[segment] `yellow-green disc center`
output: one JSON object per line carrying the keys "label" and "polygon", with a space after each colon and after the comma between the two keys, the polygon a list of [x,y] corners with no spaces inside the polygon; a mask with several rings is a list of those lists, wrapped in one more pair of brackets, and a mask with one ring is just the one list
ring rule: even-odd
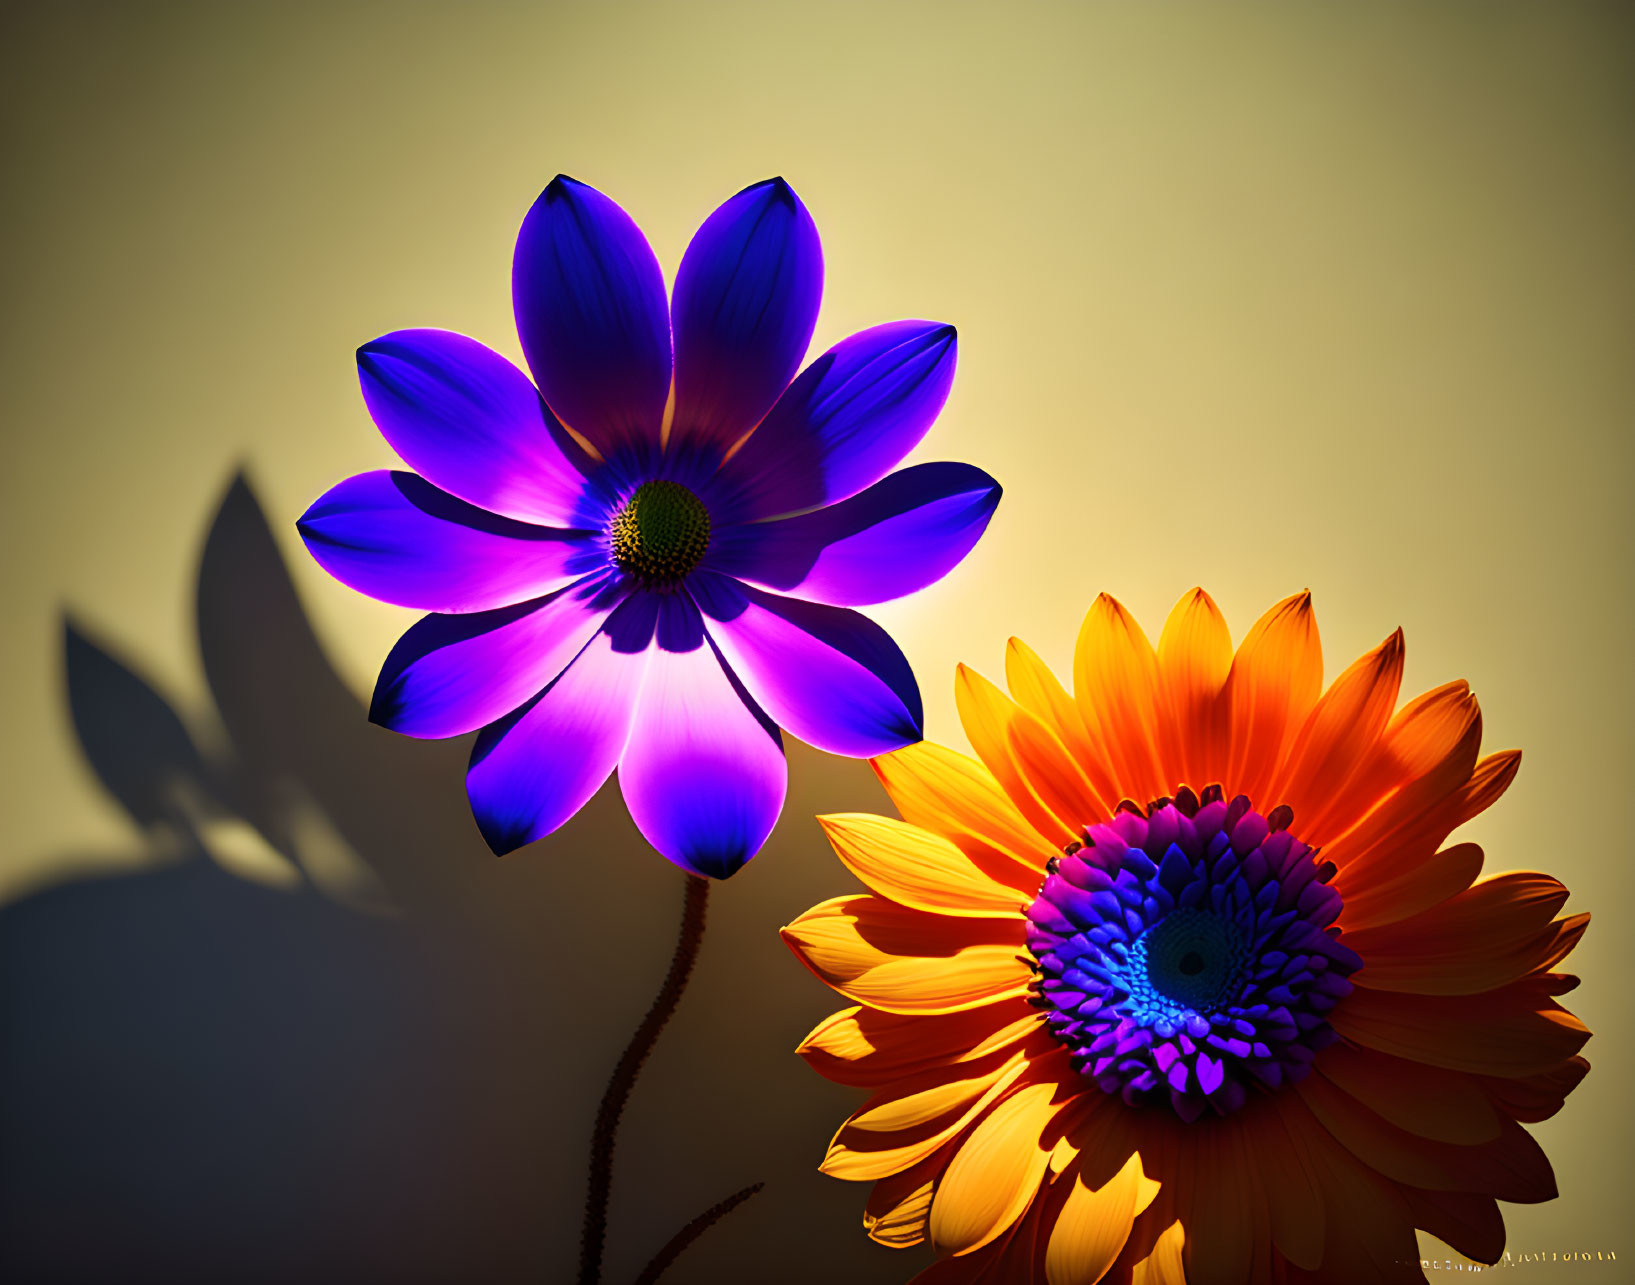
{"label": "yellow-green disc center", "polygon": [[708,546],[711,528],[708,511],[696,495],[682,484],[666,480],[644,482],[609,525],[613,559],[623,571],[654,584],[677,582],[698,565]]}

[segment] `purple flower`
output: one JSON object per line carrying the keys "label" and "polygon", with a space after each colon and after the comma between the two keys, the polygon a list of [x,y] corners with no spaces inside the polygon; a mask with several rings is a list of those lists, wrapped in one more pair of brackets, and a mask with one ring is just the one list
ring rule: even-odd
{"label": "purple flower", "polygon": [[380,600],[432,612],[406,632],[387,659],[372,700],[371,719],[413,737],[452,737],[481,728],[466,777],[472,809],[490,847],[502,854],[553,831],[579,810],[615,768],[632,818],[653,847],[689,872],[726,878],[760,850],[780,813],[787,779],[779,726],[827,752],[872,757],[921,739],[922,705],[910,666],[886,632],[851,607],[898,598],[942,578],[976,543],[999,501],[999,484],[971,465],[935,462],[888,473],[925,434],[946,400],[955,367],[955,329],[921,320],[887,323],[843,340],[795,377],[815,325],[823,281],[819,236],[805,207],[781,178],[748,187],[711,214],[687,248],[667,307],[659,264],[634,221],[599,191],[559,175],[525,217],[514,254],[513,295],[520,340],[535,382],[486,346],[446,330],[397,331],[358,351],[363,396],[381,433],[413,472],[383,470],[348,479],[317,500],[298,524],[311,554],[339,581]]}

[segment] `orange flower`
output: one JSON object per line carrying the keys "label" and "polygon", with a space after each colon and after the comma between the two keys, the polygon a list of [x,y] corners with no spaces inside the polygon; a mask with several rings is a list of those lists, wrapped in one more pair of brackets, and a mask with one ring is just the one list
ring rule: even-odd
{"label": "orange flower", "polygon": [[1090,610],[1078,639],[1071,696],[1027,646],[1012,639],[1005,663],[1010,696],[962,665],[957,686],[960,715],[978,760],[926,742],[873,760],[902,820],[856,814],[820,818],[840,859],[872,891],[823,902],[782,931],[811,972],[855,1004],[820,1024],[798,1050],[825,1077],[873,1092],[833,1139],[823,1171],[875,1184],[863,1221],[873,1239],[897,1247],[928,1240],[943,1258],[920,1281],[1210,1283],[1421,1280],[1416,1226],[1486,1263],[1501,1254],[1505,1232],[1495,1201],[1543,1201],[1556,1195],[1549,1161],[1521,1124],[1548,1118],[1585,1074],[1587,1029],[1556,1001],[1577,979],[1551,971],[1576,944],[1589,916],[1554,919],[1568,891],[1547,875],[1517,872],[1479,880],[1481,849],[1445,838],[1496,800],[1517,771],[1514,750],[1478,759],[1481,714],[1465,682],[1448,683],[1396,709],[1404,649],[1398,631],[1323,690],[1318,633],[1306,593],[1276,604],[1234,652],[1218,607],[1198,589],[1176,604],[1155,650],[1128,612],[1104,594]]}

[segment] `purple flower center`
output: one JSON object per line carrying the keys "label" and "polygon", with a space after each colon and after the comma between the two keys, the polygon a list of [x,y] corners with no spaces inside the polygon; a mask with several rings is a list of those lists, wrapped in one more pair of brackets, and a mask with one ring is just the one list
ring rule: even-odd
{"label": "purple flower center", "polygon": [[1291,810],[1280,806],[1263,818],[1242,795],[1225,803],[1220,786],[1210,786],[1200,796],[1187,787],[1143,810],[1126,800],[1109,823],[1087,828],[1084,840],[1053,860],[1039,894],[1028,910],[1027,946],[1036,964],[1031,1002],[1046,1011],[1048,1027],[1083,1075],[1132,1106],[1166,1102],[1184,1121],[1196,1121],[1208,1107],[1221,1116],[1243,1106],[1251,1089],[1271,1091],[1308,1075],[1314,1054],[1337,1038],[1326,1015],[1353,988],[1348,978],[1363,962],[1339,937],[1340,896],[1328,883],[1336,868],[1290,834]]}
{"label": "purple flower center", "polygon": [[710,514],[696,494],[678,482],[652,479],[639,487],[612,520],[608,529],[613,559],[622,570],[653,587],[677,583],[698,565],[708,547],[711,530]]}

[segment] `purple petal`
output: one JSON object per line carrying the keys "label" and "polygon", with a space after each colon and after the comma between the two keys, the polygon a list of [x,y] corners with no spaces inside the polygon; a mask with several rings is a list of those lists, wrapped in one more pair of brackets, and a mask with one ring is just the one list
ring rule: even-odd
{"label": "purple petal", "polygon": [[523,521],[563,527],[590,526],[595,518],[581,510],[586,468],[595,464],[563,431],[527,377],[503,357],[478,342],[450,331],[426,329],[393,332],[358,350],[359,375],[366,404],[381,433],[407,465],[441,489],[482,508]]}
{"label": "purple petal", "polygon": [[671,440],[713,444],[723,451],[760,421],[787,386],[806,352],[818,314],[823,274],[821,250],[815,225],[798,197],[780,177],[746,188],[715,211],[692,239],[676,276],[673,309],[676,401]]}
{"label": "purple petal", "polygon": [[848,500],[801,516],[725,529],[713,537],[704,566],[795,597],[837,605],[864,605],[905,596],[939,580],[966,556],[985,530],[1002,494],[998,483],[982,470],[963,463],[940,462],[917,465],[893,474]]}
{"label": "purple petal", "polygon": [[535,202],[520,228],[513,263],[513,300],[521,344],[541,393],[559,418],[607,457],[625,448],[640,450],[656,447],[673,369],[669,318],[661,269],[640,229],[618,205],[591,187],[558,175]]}
{"label": "purple petal", "polygon": [[864,758],[888,752],[923,739],[923,713],[917,685],[908,662],[886,632],[870,619],[850,610],[769,595],[711,572],[695,574],[688,583],[706,616],[706,628],[730,667],[776,723],[808,743],[832,753]]}
{"label": "purple petal", "polygon": [[880,480],[922,439],[946,401],[954,373],[957,346],[954,327],[923,321],[904,321],[876,327],[845,339],[809,366],[790,386],[727,467],[746,494],[752,517],[771,517],[841,500]]}
{"label": "purple petal", "polygon": [[381,470],[353,477],[331,489],[308,509],[297,525],[310,553],[333,577],[362,593],[388,603],[438,612],[467,612],[514,604],[550,593],[602,565],[602,555],[591,536],[521,523],[486,512],[445,493],[414,474]]}
{"label": "purple petal", "polygon": [[597,575],[543,599],[485,612],[463,615],[429,615],[409,629],[389,654],[377,683],[370,710],[370,720],[406,735],[428,738],[459,736],[494,722],[522,705],[559,675],[592,637],[624,592],[622,585]]}
{"label": "purple petal", "polygon": [[[521,710],[485,729],[475,744],[467,776],[467,792],[477,824],[491,849],[500,856],[554,831],[574,815],[608,778],[628,740],[634,707],[648,661],[646,638],[633,650],[626,645],[632,640],[614,625],[641,613],[641,602],[629,600],[550,686]],[[651,639],[651,615],[647,615],[647,638]]]}
{"label": "purple petal", "polygon": [[654,646],[638,705],[633,734],[619,766],[620,785],[632,817],[646,839],[665,857],[691,873],[717,878],[729,877],[760,850],[776,822],[786,791],[786,769],[780,734],[724,667],[716,652],[701,635],[690,651]]}

